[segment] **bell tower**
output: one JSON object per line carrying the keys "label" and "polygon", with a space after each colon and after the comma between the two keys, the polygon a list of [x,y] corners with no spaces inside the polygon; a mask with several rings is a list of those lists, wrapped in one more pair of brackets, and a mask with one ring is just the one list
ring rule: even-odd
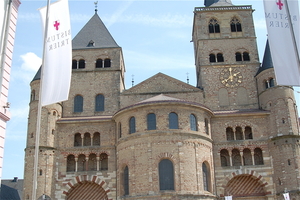
{"label": "bell tower", "polygon": [[197,87],[204,89],[206,104],[214,110],[254,109],[258,109],[258,104],[256,91],[255,76],[259,66],[259,60],[252,14],[253,10],[250,5],[240,6],[234,6],[230,0],[211,1],[207,0],[205,2],[206,7],[196,7],[194,11],[193,37],[197,78]]}

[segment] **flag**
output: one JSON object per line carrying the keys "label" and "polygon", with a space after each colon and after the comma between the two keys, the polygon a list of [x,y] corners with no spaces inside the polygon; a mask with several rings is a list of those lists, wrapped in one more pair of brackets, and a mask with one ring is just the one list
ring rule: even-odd
{"label": "flag", "polygon": [[290,200],[289,193],[283,193],[284,199],[285,200]]}
{"label": "flag", "polygon": [[[297,47],[299,52],[299,13],[298,0],[264,0],[265,16],[268,34],[268,38],[271,52],[271,55],[275,72],[276,77],[276,81],[278,85],[300,86],[299,57],[295,47]],[[292,26],[294,31],[295,39],[293,37]]]}
{"label": "flag", "polygon": [[225,200],[232,200],[232,196],[225,196]]}
{"label": "flag", "polygon": [[39,8],[44,29],[44,36],[46,35],[44,47],[43,63],[42,68],[41,79],[42,83],[41,94],[41,105],[43,106],[63,101],[68,99],[69,92],[71,79],[72,53],[72,45],[71,32],[69,11],[68,4],[68,0],[61,0],[54,3],[49,6],[48,19],[48,27],[46,27],[47,11],[47,7]]}

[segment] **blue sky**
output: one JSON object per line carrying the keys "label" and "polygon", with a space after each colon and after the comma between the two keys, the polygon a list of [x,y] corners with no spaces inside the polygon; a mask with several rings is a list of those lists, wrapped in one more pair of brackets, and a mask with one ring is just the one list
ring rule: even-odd
{"label": "blue sky", "polygon": [[[204,7],[204,0],[193,0],[175,1],[167,0],[163,1],[159,0],[112,0],[108,1],[98,0],[98,14],[107,27],[118,44],[123,50],[126,72],[126,88],[130,88],[132,84],[132,77],[135,85],[159,72],[161,72],[180,80],[186,82],[188,73],[190,84],[195,86],[196,80],[194,61],[193,43],[190,42],[192,38],[193,11],[195,7]],[[21,0],[19,11],[13,59],[9,92],[9,102],[12,104],[10,110],[12,114],[11,120],[8,122],[5,143],[3,172],[2,179],[11,179],[15,177],[23,178],[24,166],[24,150],[26,145],[27,125],[30,91],[30,82],[33,78],[38,68],[41,64],[42,50],[42,27],[39,14],[37,9],[46,5],[47,0]],[[76,0],[69,0],[71,21],[72,37],[74,37],[85,24],[94,14],[94,1],[86,0],[82,1]],[[264,18],[263,5],[262,0],[242,1],[231,0],[234,5],[252,5],[255,10],[254,17],[260,60],[262,60],[267,35]]]}

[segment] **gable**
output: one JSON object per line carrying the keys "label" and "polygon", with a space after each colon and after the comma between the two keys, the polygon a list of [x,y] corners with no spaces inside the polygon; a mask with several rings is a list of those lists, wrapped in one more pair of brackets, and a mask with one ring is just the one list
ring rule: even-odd
{"label": "gable", "polygon": [[166,75],[162,73],[158,73],[133,87],[129,89],[124,91],[122,94],[157,94],[165,93],[192,92],[198,92],[202,91],[200,89],[183,82],[171,77]]}

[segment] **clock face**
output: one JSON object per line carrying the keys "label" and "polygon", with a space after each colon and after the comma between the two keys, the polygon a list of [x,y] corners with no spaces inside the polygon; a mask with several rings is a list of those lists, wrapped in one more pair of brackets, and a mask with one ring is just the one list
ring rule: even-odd
{"label": "clock face", "polygon": [[242,78],[241,72],[240,72],[235,68],[233,68],[229,67],[231,68],[226,68],[221,71],[220,75],[220,79],[221,83],[227,87],[235,87],[242,83]]}

